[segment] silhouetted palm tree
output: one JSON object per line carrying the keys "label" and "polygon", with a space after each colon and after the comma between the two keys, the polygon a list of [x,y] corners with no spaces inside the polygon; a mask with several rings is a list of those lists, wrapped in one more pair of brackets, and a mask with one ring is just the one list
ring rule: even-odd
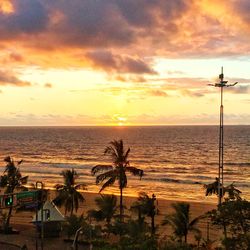
{"label": "silhouetted palm tree", "polygon": [[166,225],[168,224],[173,228],[174,232],[175,235],[180,238],[181,241],[184,236],[185,243],[187,242],[187,238],[188,232],[192,231],[196,232],[200,230],[196,227],[197,222],[204,216],[200,216],[190,221],[190,203],[181,202],[177,203],[171,204],[175,211],[171,214],[170,215],[166,215],[162,223],[162,225]]}
{"label": "silhouetted palm tree", "polygon": [[[234,183],[231,184],[225,187],[223,187],[223,192],[221,192],[222,196],[223,198],[227,192],[228,195],[228,199],[233,200],[241,200],[240,193],[241,195],[241,191],[235,187]],[[218,186],[219,182],[217,177],[216,179],[213,183],[207,184],[204,185],[205,191],[206,191],[205,195],[207,196],[215,194],[218,195]]]}
{"label": "silhouetted palm tree", "polygon": [[97,210],[89,210],[88,212],[89,216],[93,217],[94,218],[98,221],[106,220],[108,227],[110,224],[111,220],[115,214],[117,206],[117,200],[116,196],[112,194],[113,195],[101,195],[101,196],[96,198],[95,201],[95,202],[99,209]]}
{"label": "silhouetted palm tree", "polygon": [[107,180],[103,185],[99,192],[110,186],[114,184],[117,179],[120,191],[120,219],[122,222],[123,212],[123,190],[127,185],[127,178],[126,173],[129,172],[135,175],[142,177],[143,173],[143,170],[130,166],[128,158],[130,150],[130,147],[125,151],[122,140],[115,140],[110,142],[110,146],[106,147],[104,154],[110,156],[112,161],[113,165],[97,165],[91,169],[93,176],[101,172],[106,171],[96,176],[96,183],[99,184],[106,180]]}
{"label": "silhouetted palm tree", "polygon": [[63,176],[64,180],[64,184],[57,184],[55,187],[57,191],[58,196],[54,199],[54,203],[59,206],[65,205],[65,216],[69,211],[71,216],[73,214],[73,210],[77,211],[79,207],[79,202],[83,202],[85,200],[83,196],[78,190],[79,189],[83,189],[87,186],[83,183],[76,184],[75,181],[78,176],[77,172],[73,169],[72,170],[68,170],[62,171],[61,175]]}
{"label": "silhouetted palm tree", "polygon": [[132,210],[137,210],[138,214],[138,220],[139,224],[143,224],[144,220],[143,215],[146,216],[150,217],[151,221],[151,233],[152,235],[155,234],[155,216],[158,212],[155,205],[156,198],[154,194],[150,198],[145,192],[141,192],[140,194],[139,192],[139,196],[136,202],[131,206]]}
{"label": "silhouetted palm tree", "polygon": [[224,188],[226,194],[227,192],[228,196],[228,199],[231,200],[242,200],[242,197],[241,199],[240,195],[242,192],[238,189],[235,187],[234,183],[233,183],[229,185]]}
{"label": "silhouetted palm tree", "polygon": [[215,194],[218,195],[218,189],[219,179],[217,178],[216,177],[215,181],[209,184],[205,184],[204,186],[206,194],[205,192],[206,197],[207,196]]}
{"label": "silhouetted palm tree", "polygon": [[[4,159],[4,160],[7,164],[5,168],[5,170],[3,174],[0,178],[0,187],[4,187],[5,189],[5,193],[12,193],[16,190],[19,190],[17,189],[24,191],[28,189],[23,185],[27,184],[28,178],[28,176],[26,176],[22,177],[19,167],[16,167],[14,160],[9,156]],[[5,223],[5,230],[9,230],[10,218],[12,213],[13,207],[11,206],[8,213]],[[17,166],[19,166],[22,162],[22,160],[21,160],[17,162]]]}

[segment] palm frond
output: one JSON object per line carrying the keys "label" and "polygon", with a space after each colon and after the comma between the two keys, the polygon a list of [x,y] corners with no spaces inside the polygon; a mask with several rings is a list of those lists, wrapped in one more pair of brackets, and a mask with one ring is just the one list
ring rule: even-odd
{"label": "palm frond", "polygon": [[237,199],[235,200],[241,200],[242,198],[241,199],[240,195],[242,192],[238,189],[235,187],[234,183],[231,184],[224,188],[225,193],[227,193],[229,198],[229,199],[233,200]]}
{"label": "palm frond", "polygon": [[65,198],[64,198],[62,194],[60,196],[60,194],[55,198],[53,199],[53,203],[57,206],[61,207],[64,203]]}
{"label": "palm frond", "polygon": [[121,140],[114,140],[110,142],[110,145],[112,146],[109,146],[106,148],[104,153],[111,156],[112,159],[115,164],[118,165],[124,162],[125,162],[124,153],[124,151],[123,140],[119,139]]}
{"label": "palm frond", "polygon": [[76,190],[75,191],[75,197],[78,199],[75,199],[81,201],[79,202],[84,202],[85,200],[85,199],[81,193]]}
{"label": "palm frond", "polygon": [[23,162],[22,158],[21,160],[16,163],[19,165]]}
{"label": "palm frond", "polygon": [[78,176],[77,172],[72,168],[72,170],[65,170],[61,172],[62,177],[63,175],[65,185],[68,186],[74,185],[75,184],[75,180]]}
{"label": "palm frond", "polygon": [[139,169],[135,167],[128,166],[127,168],[126,166],[126,170],[136,176],[140,176],[140,179],[143,175],[143,170]]}
{"label": "palm frond", "polygon": [[54,187],[57,189],[55,190],[59,190],[65,187],[64,185],[60,184],[56,184]]}
{"label": "palm frond", "polygon": [[0,187],[6,187],[8,183],[8,176],[6,175],[2,175],[4,176],[0,176]]}
{"label": "palm frond", "polygon": [[4,161],[8,163],[11,163],[12,161],[12,160],[10,156],[8,156],[4,158]]}
{"label": "palm frond", "polygon": [[146,194],[148,193],[142,191],[138,193],[140,194],[139,195],[138,200],[141,201],[145,200],[146,199],[151,198]]}
{"label": "palm frond", "polygon": [[115,161],[119,156],[117,152],[116,148],[115,148],[111,146],[107,146],[104,151],[104,154],[107,155],[111,156],[111,158],[115,163]]}
{"label": "palm frond", "polygon": [[189,224],[190,227],[192,227],[196,225],[200,220],[205,218],[207,216],[205,215],[201,215],[197,217],[192,220]]}
{"label": "palm frond", "polygon": [[173,215],[171,214],[169,215],[165,215],[165,216],[161,224],[164,225],[172,225],[173,223]]}
{"label": "palm frond", "polygon": [[114,183],[116,179],[116,177],[114,176],[112,177],[108,180],[108,181],[104,183],[99,192],[100,193],[106,188],[114,184]]}
{"label": "palm frond", "polygon": [[79,207],[79,202],[84,202],[85,200],[81,193],[74,189],[72,196],[72,199],[74,204],[73,208],[75,209],[76,213]]}
{"label": "palm frond", "polygon": [[209,184],[205,184],[204,187],[206,192],[205,193],[206,196],[210,196],[210,195],[214,194],[218,195],[218,185],[219,183],[217,178],[216,177],[216,181],[212,183]]}
{"label": "palm frond", "polygon": [[98,184],[102,182],[106,179],[111,177],[116,176],[117,170],[115,169],[111,169],[113,170],[108,171],[98,175],[97,177],[96,175],[96,184]]}
{"label": "palm frond", "polygon": [[91,169],[91,173],[94,175],[97,173],[101,171],[107,171],[113,169],[113,166],[111,165],[102,165],[100,164],[95,166]]}
{"label": "palm frond", "polygon": [[28,180],[28,177],[30,176],[25,176],[20,178],[20,183],[23,184],[27,184]]}
{"label": "palm frond", "polygon": [[87,185],[84,183],[80,183],[76,185],[75,184],[75,189],[81,189],[86,190],[87,189]]}
{"label": "palm frond", "polygon": [[124,160],[126,160],[128,157],[130,152],[130,148],[128,148],[124,156]]}

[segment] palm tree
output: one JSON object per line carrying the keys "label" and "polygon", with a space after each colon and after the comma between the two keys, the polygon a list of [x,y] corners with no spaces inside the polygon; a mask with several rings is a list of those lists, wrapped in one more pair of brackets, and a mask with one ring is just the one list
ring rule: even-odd
{"label": "palm tree", "polygon": [[132,206],[132,210],[137,210],[138,212],[138,220],[139,224],[142,224],[144,222],[144,218],[141,216],[143,215],[147,216],[151,218],[151,235],[153,236],[155,233],[155,216],[158,212],[155,205],[156,197],[154,194],[150,198],[145,192],[141,192],[140,194],[139,192],[139,196],[137,200]]}
{"label": "palm tree", "polygon": [[219,180],[217,177],[214,182],[209,184],[205,184],[204,186],[206,194],[205,192],[206,197],[207,196],[215,194],[218,195],[218,188]]}
{"label": "palm tree", "polygon": [[[16,190],[27,190],[27,188],[23,185],[27,184],[28,178],[28,176],[26,176],[22,177],[19,167],[19,166],[22,162],[22,160],[18,161],[17,164],[17,168],[16,165],[13,159],[9,156],[8,156],[3,160],[7,163],[3,174],[0,178],[0,187],[1,187],[5,188],[5,193],[12,193]],[[5,230],[9,230],[10,219],[12,213],[13,207],[11,206],[8,213],[4,226]]]}
{"label": "palm tree", "polygon": [[61,175],[62,175],[64,180],[64,184],[59,184],[55,185],[55,187],[57,191],[57,196],[53,201],[56,205],[60,206],[64,205],[65,207],[65,215],[66,215],[68,211],[72,217],[73,211],[73,210],[77,211],[79,207],[79,202],[83,202],[85,200],[83,196],[78,190],[83,189],[87,186],[83,183],[76,184],[75,181],[78,176],[77,172],[73,169],[72,170],[68,170],[62,171]]}
{"label": "palm tree", "polygon": [[[223,187],[223,193],[221,192],[223,198],[226,193],[228,194],[228,199],[231,200],[241,200],[240,193],[241,195],[241,191],[235,187],[234,183],[231,184],[225,187]],[[218,187],[219,181],[217,177],[216,179],[213,183],[207,184],[204,185],[205,191],[206,191],[205,195],[207,196],[215,194],[218,195]]]}
{"label": "palm tree", "polygon": [[[96,184],[99,184],[106,180],[107,180],[103,185],[99,192],[110,186],[114,184],[117,179],[120,191],[120,221],[122,221],[123,213],[123,190],[127,185],[127,178],[126,173],[129,172],[134,175],[142,177],[143,175],[143,170],[130,166],[128,158],[130,150],[130,147],[126,150],[124,149],[123,140],[115,140],[110,142],[110,146],[106,147],[104,154],[110,156],[113,164],[111,165],[97,165],[93,167],[91,171],[93,175],[100,174],[96,176]],[[104,171],[104,173],[99,173]]]}
{"label": "palm tree", "polygon": [[180,238],[181,242],[182,240],[183,236],[186,244],[187,240],[187,236],[190,231],[198,232],[199,230],[196,226],[197,222],[204,216],[201,216],[197,217],[191,221],[190,220],[190,203],[181,202],[180,203],[176,203],[172,204],[173,209],[175,210],[174,213],[165,216],[164,221],[163,219],[162,225],[166,225],[169,224],[173,228],[174,232],[175,235]]}
{"label": "palm tree", "polygon": [[226,199],[233,200],[242,200],[242,197],[241,199],[240,195],[242,192],[238,189],[235,187],[234,183],[231,183],[231,184],[227,186],[223,189],[226,191],[224,192],[228,194],[228,198]]}
{"label": "palm tree", "polygon": [[89,216],[94,218],[99,221],[106,220],[108,228],[113,217],[116,211],[117,205],[116,207],[117,201],[117,200],[116,196],[112,194],[113,195],[101,195],[101,196],[96,198],[95,200],[97,207],[98,205],[99,210],[89,210],[88,212]]}

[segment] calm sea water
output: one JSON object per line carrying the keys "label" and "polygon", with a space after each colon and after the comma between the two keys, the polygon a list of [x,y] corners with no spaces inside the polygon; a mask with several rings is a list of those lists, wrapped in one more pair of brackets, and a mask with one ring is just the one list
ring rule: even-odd
{"label": "calm sea water", "polygon": [[[218,171],[218,127],[214,126],[165,126],[161,127],[0,127],[0,160],[9,155],[17,160],[24,159],[21,170],[24,174],[29,174],[29,182],[43,181],[47,187],[52,187],[57,183],[62,183],[61,170],[74,168],[80,175],[78,181],[88,183],[88,192],[97,192],[100,187],[95,184],[95,179],[90,172],[92,167],[100,163],[109,163],[109,159],[103,155],[104,149],[112,139],[123,139],[126,146],[131,148],[130,159],[131,166],[142,168],[146,175],[140,180],[135,177],[129,176],[127,189],[124,194],[134,196],[141,191],[145,191],[149,194],[155,193],[157,197],[169,199],[217,202],[216,197],[205,197],[203,185],[214,181]],[[226,126],[224,138],[225,145],[224,156],[225,167],[224,180],[225,184],[234,183],[243,193],[243,197],[250,199],[250,126]],[[118,193],[118,188],[114,186],[106,191]],[[0,171],[4,170],[5,165],[3,160],[0,164]]]}

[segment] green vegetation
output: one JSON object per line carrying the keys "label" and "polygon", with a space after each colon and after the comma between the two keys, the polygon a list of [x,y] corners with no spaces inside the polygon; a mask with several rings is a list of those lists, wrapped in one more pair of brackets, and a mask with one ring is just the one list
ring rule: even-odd
{"label": "green vegetation", "polygon": [[[234,200],[238,200],[242,198],[240,197],[241,191],[235,187],[235,186],[233,183],[225,187],[223,187],[223,192],[221,192],[223,197],[226,199]],[[207,196],[215,194],[218,195],[218,188],[219,182],[217,177],[216,180],[212,183],[205,185],[204,184],[205,191],[205,195]],[[227,197],[225,197],[225,193],[226,195],[227,193]]]}
{"label": "green vegetation", "polygon": [[[27,190],[27,188],[23,185],[27,184],[28,178],[28,176],[26,176],[22,177],[19,167],[22,162],[22,160],[18,162],[17,161],[17,166],[12,158],[8,156],[4,160],[6,163],[5,170],[3,174],[0,178],[0,187],[6,188],[5,189],[5,193],[8,194],[12,193],[16,190]],[[10,220],[13,209],[13,201],[11,197],[10,199],[5,201],[10,204],[4,204],[6,205],[10,205],[10,207],[7,215],[8,216],[4,215],[3,222],[3,227],[5,232],[9,232],[11,231],[10,224]]]}
{"label": "green vegetation", "polygon": [[148,216],[151,220],[151,235],[153,238],[153,234],[154,236],[156,230],[155,223],[155,216],[157,215],[158,211],[156,208],[155,204],[156,198],[154,194],[150,198],[145,192],[141,192],[136,202],[132,205],[131,209],[137,212],[138,214],[138,221],[139,225],[143,225],[145,218],[144,216]]}
{"label": "green vegetation", "polygon": [[250,243],[250,202],[241,199],[235,200],[229,200],[222,203],[217,209],[213,210],[208,213],[211,220],[213,224],[222,228],[224,234],[224,238],[222,242],[226,249],[249,249]]}
{"label": "green vegetation", "polygon": [[96,204],[99,209],[97,210],[90,210],[88,211],[88,215],[98,221],[102,221],[105,220],[107,224],[107,227],[109,227],[112,219],[114,216],[116,212],[117,204],[117,200],[116,196],[112,194],[113,195],[101,195],[101,196],[96,198],[95,200]]}
{"label": "green vegetation", "polygon": [[199,230],[196,226],[201,217],[198,217],[192,220],[190,218],[190,203],[181,202],[180,203],[176,203],[172,204],[173,209],[175,210],[174,213],[165,216],[165,218],[162,223],[162,225],[169,225],[173,228],[175,236],[176,235],[179,239],[181,243],[184,236],[184,239],[185,243],[187,243],[187,238],[188,234],[190,231],[199,232]]}
{"label": "green vegetation", "polygon": [[77,230],[82,226],[84,222],[84,218],[83,215],[79,216],[73,214],[73,215],[70,216],[66,218],[66,222],[64,226],[64,230],[69,240],[72,236],[74,236]]}

